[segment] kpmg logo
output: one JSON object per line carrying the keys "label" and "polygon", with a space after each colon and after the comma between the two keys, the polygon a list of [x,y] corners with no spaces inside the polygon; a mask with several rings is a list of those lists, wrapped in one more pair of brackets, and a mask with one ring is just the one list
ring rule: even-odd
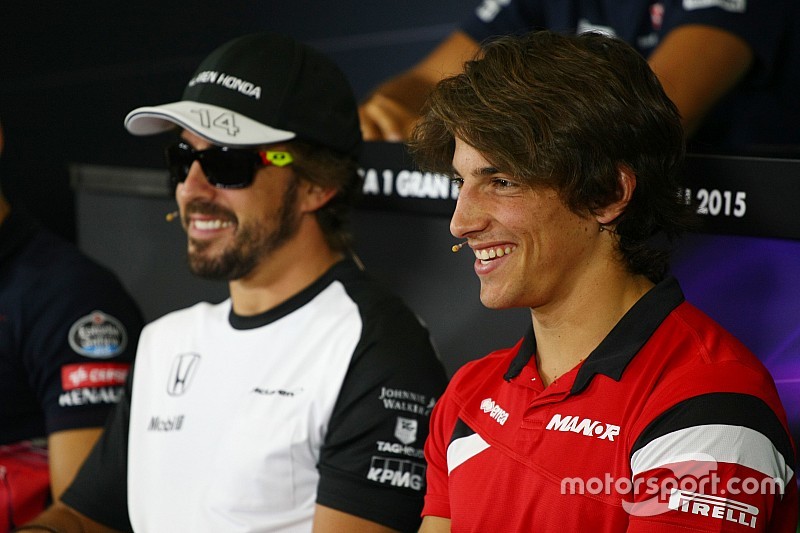
{"label": "kpmg logo", "polygon": [[167,391],[170,396],[178,396],[184,394],[188,388],[192,379],[196,372],[201,357],[195,353],[185,353],[177,356],[173,362],[169,376],[167,386]]}

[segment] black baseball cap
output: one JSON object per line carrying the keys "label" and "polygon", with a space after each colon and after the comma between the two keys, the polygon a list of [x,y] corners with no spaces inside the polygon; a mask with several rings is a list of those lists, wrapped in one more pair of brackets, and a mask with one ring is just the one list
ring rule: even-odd
{"label": "black baseball cap", "polygon": [[243,36],[227,42],[212,52],[199,66],[184,90],[181,101],[150,107],[140,107],[130,112],[125,119],[125,126],[131,134],[148,135],[164,132],[178,126],[188,130],[214,144],[231,147],[249,147],[298,139],[314,142],[344,154],[357,156],[362,141],[355,98],[351,86],[339,68],[325,55],[289,37],[271,33],[257,33]]}

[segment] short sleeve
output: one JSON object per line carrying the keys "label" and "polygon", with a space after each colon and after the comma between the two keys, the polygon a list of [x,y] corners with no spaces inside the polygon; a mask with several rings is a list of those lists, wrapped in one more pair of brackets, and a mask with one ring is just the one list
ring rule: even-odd
{"label": "short sleeve", "polygon": [[85,461],[72,483],[62,495],[62,501],[93,520],[120,531],[133,532],[129,519],[127,501],[127,469],[128,431],[130,415],[131,386],[133,371],[127,379],[122,399],[114,408],[109,416],[103,433]]}
{"label": "short sleeve", "polygon": [[675,405],[653,420],[638,437],[632,448],[631,467],[634,492],[625,504],[633,531],[661,531],[676,526],[699,531],[794,531],[797,518],[797,485],[794,470],[796,463],[794,450],[789,436],[776,413],[760,398],[746,394],[729,392],[704,394],[687,399]]}
{"label": "short sleeve", "polygon": [[389,300],[362,308],[363,330],[334,409],[319,461],[320,478],[317,503],[403,531],[416,531],[419,525],[425,485],[426,468],[423,446],[428,435],[429,419],[434,405],[446,386],[446,375],[432,347],[428,332],[411,312],[396,300]]}

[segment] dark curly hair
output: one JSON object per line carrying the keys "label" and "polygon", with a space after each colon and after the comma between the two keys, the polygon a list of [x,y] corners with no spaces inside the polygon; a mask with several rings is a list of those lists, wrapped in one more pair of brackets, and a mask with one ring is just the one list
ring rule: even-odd
{"label": "dark curly hair", "polygon": [[352,250],[353,240],[350,224],[352,208],[361,191],[361,179],[358,173],[358,161],[354,156],[343,154],[315,143],[303,140],[294,140],[287,143],[288,149],[294,156],[293,167],[299,177],[317,185],[334,188],[338,191],[333,198],[315,212],[329,246],[334,250],[342,252]]}
{"label": "dark curly hair", "polygon": [[557,191],[565,205],[578,214],[591,214],[621,197],[619,174],[622,167],[635,174],[637,182],[631,201],[613,224],[619,237],[619,251],[629,271],[659,281],[668,270],[668,250],[652,239],[657,233],[673,238],[693,225],[693,214],[680,195],[679,183],[685,152],[684,136],[679,114],[644,58],[624,41],[601,34],[564,35],[546,30],[519,36],[504,36],[486,43],[476,58],[466,63],[464,73],[442,80],[430,95],[408,147],[420,168],[451,175],[456,136],[479,151],[494,167],[532,186],[547,186]]}

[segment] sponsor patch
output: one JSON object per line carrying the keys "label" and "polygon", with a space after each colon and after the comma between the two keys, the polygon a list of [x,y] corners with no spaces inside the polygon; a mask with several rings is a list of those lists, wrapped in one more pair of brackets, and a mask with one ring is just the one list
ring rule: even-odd
{"label": "sponsor patch", "polygon": [[415,461],[402,459],[373,456],[367,478],[372,481],[391,486],[409,488],[416,491],[423,491],[424,485],[426,466]]}
{"label": "sponsor patch", "polygon": [[120,354],[125,348],[127,344],[127,333],[122,323],[115,318],[100,311],[93,312],[77,320],[70,328],[68,335],[69,346],[77,353],[86,357],[101,359],[111,358]]}
{"label": "sponsor patch", "polygon": [[418,420],[402,417],[397,417],[397,420],[394,435],[401,443],[408,445],[416,441],[417,438]]}
{"label": "sponsor patch", "polygon": [[123,393],[123,387],[119,386],[115,387],[88,387],[66,391],[59,396],[59,407],[72,407],[88,405],[109,404],[118,403],[122,397]]}
{"label": "sponsor patch", "polygon": [[746,0],[683,0],[683,8],[688,11],[714,7],[722,9],[729,12],[738,13],[744,13],[746,10]]}
{"label": "sponsor patch", "polygon": [[195,353],[184,353],[176,356],[173,363],[168,379],[167,386],[167,391],[170,396],[179,396],[185,393],[189,386],[199,364],[200,360],[200,355]]}
{"label": "sponsor patch", "polygon": [[423,394],[407,390],[382,387],[379,398],[383,403],[384,409],[390,410],[401,411],[429,417],[437,398],[427,396]]}
{"label": "sponsor patch", "polygon": [[87,363],[85,364],[72,364],[62,366],[61,373],[62,389],[65,391],[82,388],[91,387],[101,387],[116,386],[124,384],[130,365],[126,363]]}
{"label": "sponsor patch", "polygon": [[181,414],[179,415],[162,417],[160,416],[152,416],[149,422],[147,429],[148,431],[165,432],[171,432],[180,431],[184,423],[185,415]]}
{"label": "sponsor patch", "polygon": [[385,441],[376,441],[377,449],[380,452],[417,458],[424,459],[424,450],[420,448],[416,448],[411,446]]}
{"label": "sponsor patch", "polygon": [[555,413],[544,429],[553,431],[572,432],[589,437],[595,437],[604,440],[615,441],[615,437],[620,434],[620,427],[615,425],[571,415],[563,416]]}
{"label": "sponsor patch", "polygon": [[501,425],[504,425],[510,415],[491,398],[485,398],[480,405],[480,409]]}
{"label": "sponsor patch", "polygon": [[755,529],[759,512],[758,508],[741,502],[716,496],[701,494],[683,490],[672,489],[668,505],[669,509],[676,510],[681,512],[715,518],[719,520],[732,522]]}

